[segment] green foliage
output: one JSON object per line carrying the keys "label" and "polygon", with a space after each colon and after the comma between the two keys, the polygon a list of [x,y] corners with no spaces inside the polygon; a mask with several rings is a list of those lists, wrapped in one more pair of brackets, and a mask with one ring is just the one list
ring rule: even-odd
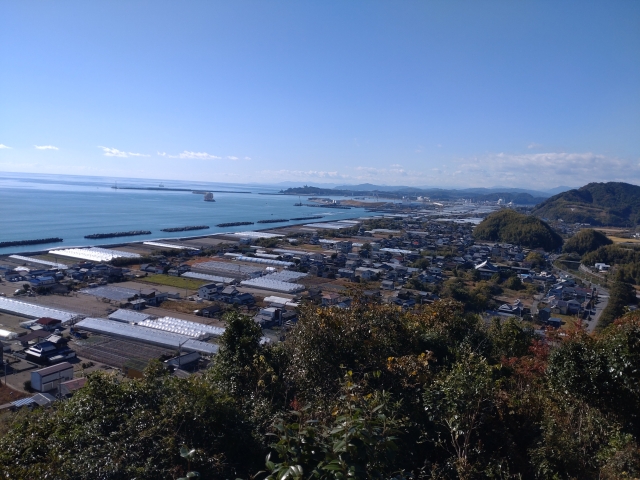
{"label": "green foliage", "polygon": [[[409,313],[391,305],[365,305],[356,300],[350,309],[302,307],[298,324],[290,331],[283,345],[261,346],[261,331],[250,318],[234,315],[227,318],[228,329],[220,340],[220,351],[205,374],[182,379],[169,375],[159,362],[151,362],[142,379],[133,380],[98,372],[89,376],[86,387],[69,400],[56,402],[51,409],[19,412],[0,442],[0,470],[5,478],[97,479],[102,480],[195,478],[197,472],[204,478],[427,479],[628,479],[640,477],[640,313],[627,314],[597,334],[570,333],[540,341],[530,325],[517,319],[495,319],[489,324],[476,315],[467,315],[464,305],[447,299]],[[479,282],[467,296],[490,295],[501,287],[491,282]]]}
{"label": "green foliage", "polygon": [[280,240],[279,239],[274,237],[275,238],[260,238],[254,242],[257,245],[266,248],[276,248]]}
{"label": "green foliage", "polygon": [[470,352],[462,352],[462,358],[448,370],[443,372],[426,388],[423,396],[425,409],[428,413],[429,420],[437,426],[431,433],[430,440],[435,444],[451,450],[452,454],[445,463],[461,478],[472,478],[481,475],[483,468],[482,462],[477,461],[483,454],[481,438],[483,430],[496,414],[495,406],[497,386],[493,379],[493,369],[483,357]]}
{"label": "green foliage", "polygon": [[562,246],[562,239],[549,225],[535,217],[519,213],[509,209],[503,209],[488,216],[474,229],[473,234],[477,240],[492,241],[515,244],[534,249],[541,248],[547,251],[554,251]]}
{"label": "green foliage", "polygon": [[533,251],[529,253],[525,259],[525,263],[526,262],[530,263],[533,267],[544,267],[546,263],[546,260],[540,253]]}
{"label": "green foliage", "polygon": [[582,263],[591,267],[597,263],[604,263],[616,266],[616,270],[624,281],[640,284],[640,249],[637,248],[623,247],[615,245],[607,245],[599,248],[595,251],[585,254],[582,259]]}
{"label": "green foliage", "polygon": [[602,312],[598,322],[597,328],[601,330],[612,324],[616,319],[620,317],[626,312],[628,305],[637,303],[636,292],[632,285],[617,280],[610,289],[609,294],[609,298],[607,306]]}
{"label": "green foliage", "polygon": [[602,233],[592,229],[584,229],[581,230],[566,242],[563,248],[563,253],[576,253],[582,256],[587,253],[594,251],[603,246],[610,245],[614,243]]}
{"label": "green foliage", "polygon": [[544,201],[533,210],[533,215],[554,220],[562,219],[566,223],[587,223],[593,225],[628,226],[634,226],[640,224],[640,186],[619,182],[609,182],[607,183],[591,183],[583,187],[558,194]]}
{"label": "green foliage", "polygon": [[382,392],[363,396],[348,372],[340,395],[328,415],[323,412],[314,412],[310,406],[290,412],[286,417],[290,419],[288,424],[284,419],[278,419],[272,428],[278,441],[271,446],[275,454],[267,457],[266,467],[270,473],[268,480],[282,480],[286,478],[315,478],[324,480],[354,478],[386,479],[393,470],[398,448],[395,437],[404,423],[393,414],[388,393]]}
{"label": "green foliage", "polygon": [[95,479],[147,479],[172,478],[174,474],[186,473],[186,466],[179,454],[179,445],[189,444],[196,450],[190,462],[207,478],[250,473],[256,466],[246,456],[246,452],[256,448],[250,431],[232,399],[196,376],[182,381],[164,374],[162,367],[152,367],[141,381],[121,381],[115,377],[101,373],[92,374],[84,387],[70,400],[58,403],[53,411],[39,410],[19,419],[8,434],[0,439],[0,469],[6,478]]}
{"label": "green foliage", "polygon": [[519,290],[523,290],[525,287],[519,277],[515,276],[512,276],[503,282],[503,286],[508,289],[519,291]]}

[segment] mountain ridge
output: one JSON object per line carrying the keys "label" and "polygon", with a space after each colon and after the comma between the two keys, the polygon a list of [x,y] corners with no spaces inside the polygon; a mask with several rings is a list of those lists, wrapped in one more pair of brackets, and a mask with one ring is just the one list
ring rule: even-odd
{"label": "mountain ridge", "polygon": [[609,182],[603,183],[593,182],[582,187],[557,194],[545,200],[535,207],[532,213],[541,218],[546,218],[550,220],[560,220],[570,223],[587,223],[592,225],[601,226],[631,227],[640,225],[640,186],[622,182]]}

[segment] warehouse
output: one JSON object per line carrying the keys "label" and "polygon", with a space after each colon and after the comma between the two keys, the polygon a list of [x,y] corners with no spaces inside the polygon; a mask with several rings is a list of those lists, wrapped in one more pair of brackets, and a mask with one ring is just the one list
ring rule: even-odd
{"label": "warehouse", "polygon": [[74,375],[73,371],[73,367],[69,362],[65,362],[48,367],[31,372],[31,387],[38,392],[44,392],[57,389],[60,383],[65,381],[72,380]]}
{"label": "warehouse", "polygon": [[106,319],[96,318],[87,318],[74,325],[78,329],[109,336],[123,338],[125,339],[172,349],[182,349],[186,351],[193,351],[209,355],[216,354],[219,346],[190,338],[190,336],[157,329],[139,326]]}

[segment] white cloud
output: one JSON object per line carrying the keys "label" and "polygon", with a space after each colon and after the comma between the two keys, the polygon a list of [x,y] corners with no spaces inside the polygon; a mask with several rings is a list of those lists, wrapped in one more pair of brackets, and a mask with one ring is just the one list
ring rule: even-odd
{"label": "white cloud", "polygon": [[543,147],[543,145],[538,143],[532,142],[527,147],[527,149],[539,149]]}
{"label": "white cloud", "polygon": [[[164,152],[157,152],[158,155],[169,158],[189,159],[208,160],[218,160],[223,158],[221,157],[210,154],[206,152],[200,152],[186,151],[186,150],[181,153],[177,155],[171,155]],[[237,157],[227,157],[231,159],[235,159]]]}
{"label": "white cloud", "polygon": [[235,161],[239,159],[238,157],[232,156],[227,156],[226,158],[230,160],[234,160]]}
{"label": "white cloud", "polygon": [[179,154],[178,153],[177,158],[188,159],[205,159],[203,160],[212,159],[216,160],[221,158],[221,157],[210,154],[206,152],[199,152],[185,151]]}
{"label": "white cloud", "polygon": [[0,144],[0,149],[10,149],[12,148],[3,144]]}
{"label": "white cloud", "polygon": [[399,164],[391,164],[390,166],[394,168],[400,168],[403,166]]}
{"label": "white cloud", "polygon": [[244,156],[244,160],[251,160],[251,157],[246,156],[245,158]]}
{"label": "white cloud", "polygon": [[548,153],[510,154],[501,153],[466,159],[460,159],[453,163],[451,176],[470,185],[492,186],[497,184],[536,188],[551,187],[562,184],[583,185],[590,182],[615,181],[633,182],[638,183],[640,179],[640,169],[630,160],[588,152],[582,153],[548,152]]}
{"label": "white cloud", "polygon": [[57,147],[50,145],[44,145],[42,146],[34,145],[35,148],[41,150],[59,150],[58,147]]}
{"label": "white cloud", "polygon": [[132,157],[150,157],[146,154],[127,152],[121,151],[117,149],[101,146],[99,146],[103,151],[104,156],[113,157],[125,158]]}

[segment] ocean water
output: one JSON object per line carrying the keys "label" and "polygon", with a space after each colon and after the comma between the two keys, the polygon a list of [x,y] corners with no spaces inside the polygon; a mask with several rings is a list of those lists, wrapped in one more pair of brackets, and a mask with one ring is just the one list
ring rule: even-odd
{"label": "ocean water", "polygon": [[[85,245],[102,245],[112,243],[203,235],[221,232],[234,232],[321,221],[314,220],[220,228],[214,225],[221,223],[322,215],[327,220],[337,220],[374,215],[361,208],[346,210],[294,206],[299,197],[265,194],[278,192],[278,188],[252,185],[130,179],[57,175],[37,175],[0,173],[0,241],[13,241],[57,237],[63,238],[65,242],[60,243],[1,248],[0,254],[4,254]],[[187,188],[198,190],[221,191],[225,193],[214,193],[216,202],[204,202],[202,195],[185,192],[112,189],[117,180],[117,186],[144,187]],[[85,239],[84,235],[133,230],[150,230],[152,234],[96,240]],[[162,228],[186,226],[207,224],[210,229],[185,232],[161,232]],[[233,191],[244,191],[252,193],[230,193]],[[306,197],[302,197],[302,202],[307,203]]]}

